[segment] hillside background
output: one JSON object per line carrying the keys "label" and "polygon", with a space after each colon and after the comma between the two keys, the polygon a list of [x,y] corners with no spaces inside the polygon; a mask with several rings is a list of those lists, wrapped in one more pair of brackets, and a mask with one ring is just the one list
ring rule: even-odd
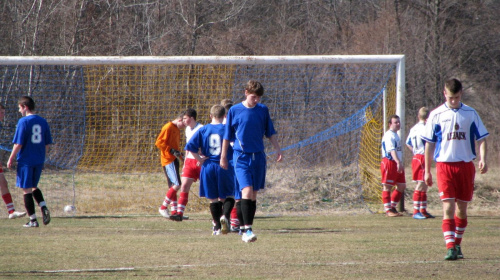
{"label": "hillside background", "polygon": [[499,166],[500,161],[497,120],[500,115],[498,95],[500,87],[500,1],[494,0],[461,1],[455,0],[308,0],[304,1],[276,0],[229,1],[225,0],[133,1],[50,0],[14,1],[0,0],[0,56],[138,56],[235,55],[307,55],[404,54],[406,58],[406,131],[416,122],[416,111],[422,106],[433,108],[443,102],[442,89],[445,80],[452,77],[461,78],[466,88],[463,102],[477,109],[491,134],[488,144],[490,165]]}

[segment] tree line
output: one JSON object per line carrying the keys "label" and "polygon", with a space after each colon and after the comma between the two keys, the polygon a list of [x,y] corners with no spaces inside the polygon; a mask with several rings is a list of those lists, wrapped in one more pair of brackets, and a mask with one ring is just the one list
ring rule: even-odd
{"label": "tree line", "polygon": [[[452,76],[462,80],[466,88],[465,102],[478,110],[494,139],[498,133],[495,121],[500,114],[500,101],[496,99],[500,86],[500,17],[500,1],[490,0],[466,1],[462,0],[235,0],[52,0],[0,1],[0,56],[95,56],[99,55],[122,56],[249,55],[281,55],[404,54],[406,58],[406,123],[408,128],[416,119],[416,111],[422,106],[433,108],[444,101],[442,94],[444,81]],[[500,151],[500,144],[493,140],[489,147],[495,151]],[[498,158],[490,157],[495,163]]]}

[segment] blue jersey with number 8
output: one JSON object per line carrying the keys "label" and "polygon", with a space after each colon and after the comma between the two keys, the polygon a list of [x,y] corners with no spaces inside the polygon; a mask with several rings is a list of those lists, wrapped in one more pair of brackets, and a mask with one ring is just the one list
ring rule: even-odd
{"label": "blue jersey with number 8", "polygon": [[33,166],[43,164],[45,161],[46,145],[52,144],[52,140],[49,125],[45,119],[37,115],[30,115],[21,118],[18,122],[13,141],[14,144],[23,145],[17,156],[18,165],[24,165]]}

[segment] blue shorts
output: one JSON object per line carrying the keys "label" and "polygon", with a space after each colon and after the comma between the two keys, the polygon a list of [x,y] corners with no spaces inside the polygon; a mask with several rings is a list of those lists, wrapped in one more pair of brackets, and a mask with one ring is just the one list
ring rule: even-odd
{"label": "blue shorts", "polygon": [[17,178],[16,182],[17,187],[19,187],[23,189],[33,188],[37,188],[41,175],[43,168],[44,164],[40,164],[40,165],[33,166],[19,165],[17,167]]}
{"label": "blue shorts", "polygon": [[203,164],[200,175],[199,197],[205,197],[209,199],[215,199],[219,198],[223,199],[234,196],[235,191],[234,178],[234,172],[232,166],[231,166],[226,170],[220,167],[220,163],[208,160],[206,160]]}
{"label": "blue shorts", "polygon": [[173,162],[167,165],[163,166],[163,169],[168,181],[169,187],[176,186],[181,186],[180,182],[179,163],[178,159],[175,159]]}
{"label": "blue shorts", "polygon": [[252,186],[254,191],[258,191],[264,189],[265,185],[266,169],[266,157],[264,152],[254,153],[243,153],[235,150],[233,159],[235,165],[234,169],[238,184],[238,187],[240,191],[245,187]]}

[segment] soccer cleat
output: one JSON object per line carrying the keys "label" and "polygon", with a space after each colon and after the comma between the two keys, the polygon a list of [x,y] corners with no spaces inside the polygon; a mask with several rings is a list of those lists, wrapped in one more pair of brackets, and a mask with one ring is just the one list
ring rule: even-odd
{"label": "soccer cleat", "polygon": [[420,213],[417,213],[413,215],[413,219],[420,219],[418,220],[422,219],[426,219],[426,218],[423,214],[419,212]]}
{"label": "soccer cleat", "polygon": [[229,232],[229,228],[227,220],[225,216],[224,215],[220,217],[221,229],[222,234],[227,234]]}
{"label": "soccer cleat", "polygon": [[170,218],[170,220],[176,221],[180,221],[179,222],[183,220],[183,216],[179,215],[172,215],[168,218]]}
{"label": "soccer cleat", "polygon": [[386,216],[389,217],[399,217],[403,215],[399,213],[393,208],[392,208],[386,212]]}
{"label": "soccer cleat", "polygon": [[35,227],[39,227],[39,225],[37,221],[38,220],[30,220],[29,222],[22,226],[26,228]]}
{"label": "soccer cleat", "polygon": [[160,206],[159,211],[160,215],[168,219],[170,217],[169,210],[167,208],[163,209],[162,210]]}
{"label": "soccer cleat", "polygon": [[253,230],[247,230],[242,236],[242,241],[247,242],[245,243],[254,242],[257,240],[257,236],[251,231]]}
{"label": "soccer cleat", "polygon": [[43,207],[42,208],[43,224],[46,225],[48,225],[49,224],[51,220],[50,213],[47,207],[45,206]]}
{"label": "soccer cleat", "polygon": [[239,232],[240,231],[240,227],[239,226],[235,226],[231,225],[230,228],[230,232]]}
{"label": "soccer cleat", "polygon": [[464,256],[461,250],[461,246],[459,245],[455,245],[455,248],[457,252],[457,259],[463,259],[464,257]]}
{"label": "soccer cleat", "polygon": [[427,212],[424,213],[421,213],[427,218],[434,218],[436,217]]}
{"label": "soccer cleat", "polygon": [[26,212],[21,212],[13,211],[15,212],[10,213],[8,218],[11,219],[15,219],[20,217],[24,217],[26,214]]}
{"label": "soccer cleat", "polygon": [[447,254],[444,259],[445,260],[457,260],[457,250],[454,248],[450,248],[449,250],[448,248]]}
{"label": "soccer cleat", "polygon": [[221,229],[216,229],[218,230],[214,230],[212,234],[214,236],[221,235],[222,233],[221,234]]}

